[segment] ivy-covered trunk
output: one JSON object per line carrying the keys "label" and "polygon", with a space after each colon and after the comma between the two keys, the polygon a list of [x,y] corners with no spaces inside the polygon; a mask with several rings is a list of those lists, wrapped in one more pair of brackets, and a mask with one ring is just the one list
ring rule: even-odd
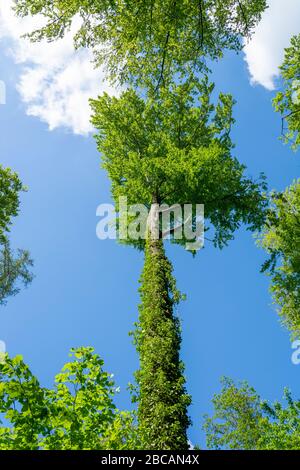
{"label": "ivy-covered trunk", "polygon": [[165,253],[162,239],[152,239],[150,234],[146,242],[145,255],[145,261],[140,290],[141,300],[139,321],[136,338],[137,347],[140,357],[140,369],[136,375],[139,388],[139,397],[138,414],[139,426],[144,449],[151,450],[188,450],[187,429],[190,423],[187,412],[190,402],[190,398],[185,389],[184,367],[180,359],[180,352],[181,336],[179,320],[174,313],[174,307],[180,299],[180,295],[176,289],[176,284],[172,274],[172,266]]}

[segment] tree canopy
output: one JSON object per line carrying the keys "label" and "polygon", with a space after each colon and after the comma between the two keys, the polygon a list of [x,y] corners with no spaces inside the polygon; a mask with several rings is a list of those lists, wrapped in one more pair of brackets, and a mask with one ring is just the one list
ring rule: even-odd
{"label": "tree canopy", "polygon": [[[266,201],[262,193],[265,188],[263,176],[256,181],[245,176],[245,167],[231,155],[233,146],[230,136],[230,132],[233,122],[232,112],[233,100],[230,95],[221,94],[217,104],[213,104],[211,98],[213,87],[207,80],[200,81],[194,79],[183,84],[174,84],[172,89],[162,89],[159,98],[144,100],[133,90],[127,90],[118,98],[105,95],[91,101],[93,112],[92,124],[100,131],[96,137],[98,148],[102,155],[103,167],[107,170],[112,183],[112,193],[117,206],[120,195],[128,198],[128,205],[143,204],[150,208],[155,199],[160,204],[205,204],[205,217],[214,228],[213,243],[221,248],[232,238],[235,230],[243,223],[247,224],[252,231],[258,229],[263,224]],[[144,247],[144,241],[129,240],[129,243]],[[185,241],[173,238],[173,242],[181,244]]]}
{"label": "tree canopy", "polygon": [[285,50],[284,62],[280,68],[283,80],[283,91],[278,93],[274,101],[275,108],[282,116],[282,136],[284,141],[291,144],[292,148],[295,150],[299,147],[300,143],[300,34],[292,38],[290,47]]}

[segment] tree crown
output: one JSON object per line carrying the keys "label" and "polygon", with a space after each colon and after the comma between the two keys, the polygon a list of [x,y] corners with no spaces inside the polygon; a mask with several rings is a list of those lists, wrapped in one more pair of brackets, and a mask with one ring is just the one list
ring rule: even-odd
{"label": "tree crown", "polygon": [[[142,98],[134,91],[130,89],[123,92],[119,98],[111,97],[106,94],[91,102],[93,111],[92,124],[100,131],[96,137],[99,150],[102,154],[103,166],[107,171],[112,182],[112,193],[117,206],[119,197],[127,197],[129,205],[143,204],[150,208],[155,198],[159,204],[173,205],[196,204],[205,204],[205,217],[214,229],[213,242],[222,248],[233,236],[233,232],[243,223],[247,224],[251,230],[255,230],[263,224],[266,201],[262,195],[262,191],[265,187],[263,178],[256,182],[245,176],[245,168],[231,154],[233,146],[230,137],[230,132],[233,121],[232,112],[233,100],[230,95],[220,94],[218,104],[213,104],[211,98],[213,87],[207,80],[195,81],[175,85],[170,89],[164,88],[155,100]],[[186,241],[172,239],[175,243],[182,243]]]}
{"label": "tree crown", "polygon": [[44,38],[51,40],[61,38],[72,26],[76,29],[75,38],[75,47],[90,47],[95,51],[96,61],[107,65],[110,77],[119,81],[137,80],[141,83],[157,87],[175,73],[186,71],[187,69],[202,70],[207,67],[207,60],[220,58],[226,49],[238,51],[243,47],[243,38],[249,38],[254,28],[259,21],[262,13],[266,8],[266,0],[166,0],[162,1],[148,0],[99,0],[95,1],[63,0],[49,0],[45,3],[38,0],[17,0],[16,11],[20,16],[33,15],[41,15],[47,19],[46,25],[29,35],[33,40],[38,41]]}

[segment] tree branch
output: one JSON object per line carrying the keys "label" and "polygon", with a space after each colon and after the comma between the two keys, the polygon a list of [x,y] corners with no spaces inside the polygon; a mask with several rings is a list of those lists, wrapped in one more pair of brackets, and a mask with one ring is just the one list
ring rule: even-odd
{"label": "tree branch", "polygon": [[249,26],[246,14],[243,6],[240,0],[238,0],[238,4],[242,14],[243,20],[244,18],[245,25],[245,29],[248,35],[249,33]]}

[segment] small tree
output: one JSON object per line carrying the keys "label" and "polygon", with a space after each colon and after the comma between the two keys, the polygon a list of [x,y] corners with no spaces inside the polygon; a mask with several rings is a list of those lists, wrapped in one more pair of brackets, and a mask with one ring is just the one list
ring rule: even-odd
{"label": "small tree", "polygon": [[73,360],[65,365],[60,373],[56,376],[54,389],[48,389],[41,387],[37,379],[31,372],[20,356],[11,359],[6,355],[2,355],[0,363],[0,412],[10,424],[0,427],[0,449],[5,450],[118,450],[138,448],[139,444],[134,421],[134,415],[128,412],[119,412],[112,401],[116,391],[111,376],[103,370],[103,362],[92,348],[79,348],[70,350]]}

